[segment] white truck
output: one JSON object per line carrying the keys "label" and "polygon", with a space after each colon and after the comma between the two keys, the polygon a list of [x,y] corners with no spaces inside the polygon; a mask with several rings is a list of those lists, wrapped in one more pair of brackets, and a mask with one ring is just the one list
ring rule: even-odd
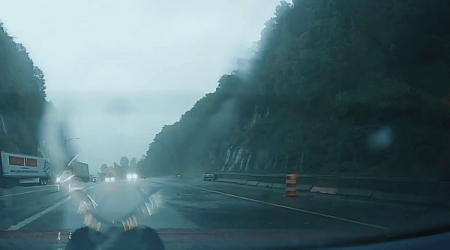
{"label": "white truck", "polygon": [[101,172],[97,172],[97,182],[104,181],[106,174],[107,173]]}
{"label": "white truck", "polygon": [[76,161],[74,161],[70,164],[73,168],[73,173],[77,176],[82,180],[86,182],[88,182],[90,181],[90,177],[88,164]]}
{"label": "white truck", "polygon": [[34,183],[38,183],[42,185],[46,185],[51,176],[51,165],[49,160],[45,158],[41,157],[8,152],[0,151],[0,184],[4,187],[9,187],[20,184]]}

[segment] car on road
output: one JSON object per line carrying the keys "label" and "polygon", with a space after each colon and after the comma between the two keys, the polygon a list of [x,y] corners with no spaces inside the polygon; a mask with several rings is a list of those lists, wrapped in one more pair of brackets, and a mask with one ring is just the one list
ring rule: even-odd
{"label": "car on road", "polygon": [[203,181],[214,181],[215,179],[215,175],[210,173],[205,173],[203,176]]}
{"label": "car on road", "polygon": [[113,182],[117,181],[116,180],[116,177],[115,177],[113,172],[108,172],[105,174],[105,178],[104,181],[108,183]]}
{"label": "car on road", "polygon": [[137,181],[138,177],[139,176],[135,173],[129,173],[126,175],[126,179],[128,183],[135,183]]}

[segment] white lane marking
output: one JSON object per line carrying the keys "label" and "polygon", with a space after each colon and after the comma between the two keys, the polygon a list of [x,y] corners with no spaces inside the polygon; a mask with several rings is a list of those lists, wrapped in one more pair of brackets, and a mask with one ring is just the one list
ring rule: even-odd
{"label": "white lane marking", "polygon": [[[37,213],[32,216],[21,221],[14,225],[10,226],[7,230],[8,231],[18,230],[23,227],[34,221],[39,218],[58,207],[59,206],[68,201],[72,198],[69,196],[63,200],[49,207],[42,211]],[[96,184],[85,189],[85,191],[90,189],[96,186]]]}
{"label": "white lane marking", "polygon": [[95,184],[89,187],[84,189],[84,191],[86,191],[92,188],[98,186]]}
{"label": "white lane marking", "polygon": [[50,189],[46,189],[31,191],[26,192],[11,194],[9,194],[1,196],[0,197],[1,198],[13,196],[26,194],[39,192],[53,190],[49,188]]}
{"label": "white lane marking", "polygon": [[34,188],[38,188],[53,187],[58,185],[56,184],[52,184],[54,185],[45,185],[41,186],[43,185],[37,186],[38,185],[34,186],[27,186],[21,187],[25,189]]}
{"label": "white lane marking", "polygon": [[198,187],[187,185],[190,187],[206,191],[236,198],[251,201],[258,203],[269,205],[282,208],[301,212],[324,217],[339,220],[356,224],[375,228],[385,230],[389,230],[389,228],[372,224],[357,221],[330,215],[311,211],[292,207],[277,204],[258,200],[250,198],[235,195],[218,191],[206,189]]}
{"label": "white lane marking", "polygon": [[7,230],[8,231],[18,230],[23,227],[41,217],[47,213],[51,211],[69,200],[70,200],[71,197],[69,196],[63,200],[40,212],[35,214],[32,216],[21,221],[14,225],[10,226]]}

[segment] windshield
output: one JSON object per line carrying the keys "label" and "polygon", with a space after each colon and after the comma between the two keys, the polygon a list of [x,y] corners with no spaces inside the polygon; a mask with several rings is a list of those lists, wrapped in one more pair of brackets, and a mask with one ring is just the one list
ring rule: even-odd
{"label": "windshield", "polygon": [[[371,1],[327,0],[136,1],[68,1],[0,0],[0,210],[0,248],[4,239],[31,249],[40,232],[66,235],[86,226],[103,234],[102,227],[121,227],[125,230],[148,227],[156,230],[167,249],[183,244],[208,244],[230,248],[255,244],[259,247],[306,244],[331,245],[337,241],[352,244],[371,236],[381,241],[388,238],[450,226],[450,21],[448,0],[375,0]],[[24,241],[7,238],[15,233],[23,235]],[[63,247],[68,242],[58,239],[57,245]]]}

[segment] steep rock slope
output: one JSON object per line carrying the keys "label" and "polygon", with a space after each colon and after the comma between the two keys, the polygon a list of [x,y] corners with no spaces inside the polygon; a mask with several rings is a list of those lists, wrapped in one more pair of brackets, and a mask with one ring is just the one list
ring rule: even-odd
{"label": "steep rock slope", "polygon": [[267,21],[253,57],[243,63],[241,68],[220,78],[218,88],[200,100],[173,125],[165,126],[150,145],[146,155],[139,163],[140,168],[150,174],[166,174],[205,171],[221,171],[267,173],[298,171],[304,173],[346,175],[433,178],[444,175],[450,166],[450,83],[450,16],[450,2],[444,1],[386,0],[382,1],[348,0],[297,0],[291,5],[283,2],[277,7],[274,18]]}

